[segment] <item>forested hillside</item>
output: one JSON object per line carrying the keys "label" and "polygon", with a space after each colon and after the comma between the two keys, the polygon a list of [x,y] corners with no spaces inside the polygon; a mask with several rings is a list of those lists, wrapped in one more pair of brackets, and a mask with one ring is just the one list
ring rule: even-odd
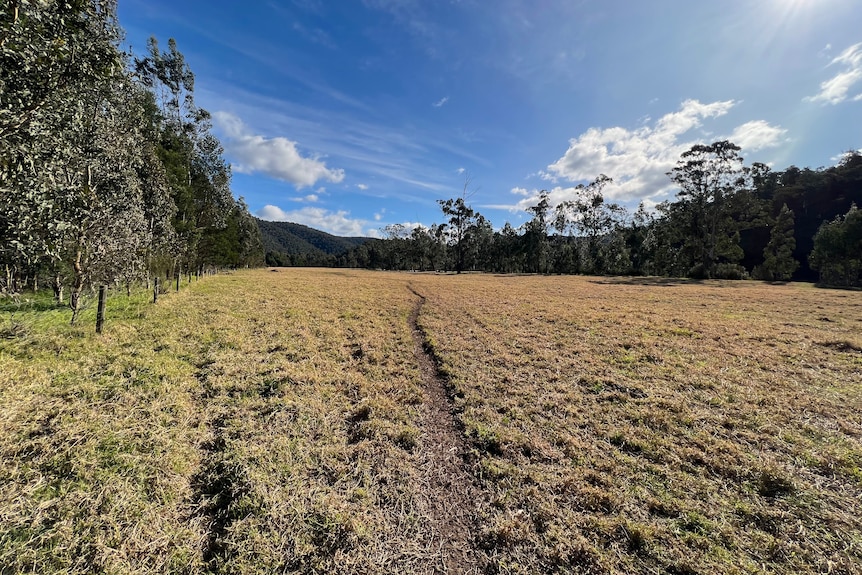
{"label": "forested hillside", "polygon": [[231,173],[219,141],[211,132],[210,114],[194,102],[194,76],[172,38],[164,52],[153,37],[145,54],[135,58],[118,48],[123,32],[117,20],[115,3],[91,0],[72,2],[12,2],[0,11],[0,259],[3,267],[2,291],[13,292],[50,280],[58,302],[64,301],[64,290],[68,289],[74,317],[82,290],[96,284],[129,284],[156,275],[170,276],[211,267],[236,267],[262,264],[263,255],[259,231],[243,200],[234,198],[230,189]]}
{"label": "forested hillside", "polygon": [[262,220],[256,220],[261,233],[267,264],[279,266],[290,265],[320,265],[332,265],[333,258],[328,257],[341,255],[353,248],[366,242],[369,238],[355,237],[339,237],[300,224],[288,222],[274,222]]}

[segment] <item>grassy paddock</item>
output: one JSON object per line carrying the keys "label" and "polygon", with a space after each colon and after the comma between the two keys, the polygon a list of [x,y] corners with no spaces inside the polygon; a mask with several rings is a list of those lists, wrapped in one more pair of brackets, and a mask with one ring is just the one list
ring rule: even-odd
{"label": "grassy paddock", "polygon": [[79,326],[68,326],[68,311],[15,304],[0,311],[0,572],[211,573],[425,573],[439,571],[443,561],[427,514],[417,458],[421,452],[423,388],[408,319],[420,292],[426,299],[419,321],[453,391],[456,414],[471,447],[466,463],[483,493],[474,550],[498,573],[574,572],[691,573],[858,573],[862,552],[862,294],[791,285],[556,277],[448,276],[292,269],[253,271],[209,278],[148,306],[145,295],[111,298],[106,333],[97,337],[85,312]]}
{"label": "grassy paddock", "polygon": [[478,458],[478,469],[495,511],[483,534],[502,572],[525,573],[548,571],[655,573],[859,573],[862,558],[862,293],[813,289],[807,285],[770,285],[746,282],[670,282],[662,280],[471,276],[416,279],[416,286],[428,296],[427,312],[421,319],[456,390],[461,417]]}

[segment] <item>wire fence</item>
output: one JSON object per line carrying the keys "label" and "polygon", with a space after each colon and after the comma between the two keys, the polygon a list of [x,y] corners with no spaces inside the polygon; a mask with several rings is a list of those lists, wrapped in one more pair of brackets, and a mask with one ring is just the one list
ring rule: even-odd
{"label": "wire fence", "polygon": [[[29,334],[61,329],[76,331],[95,330],[100,333],[113,321],[140,319],[163,297],[182,290],[208,276],[219,272],[213,271],[199,275],[193,274],[176,276],[166,281],[155,277],[149,285],[141,284],[130,287],[118,284],[92,287],[80,292],[78,311],[72,324],[73,311],[66,296],[62,302],[57,301],[51,288],[7,294],[0,294],[0,339],[12,339],[25,337]],[[99,292],[104,288],[104,301],[101,318],[99,312]]]}

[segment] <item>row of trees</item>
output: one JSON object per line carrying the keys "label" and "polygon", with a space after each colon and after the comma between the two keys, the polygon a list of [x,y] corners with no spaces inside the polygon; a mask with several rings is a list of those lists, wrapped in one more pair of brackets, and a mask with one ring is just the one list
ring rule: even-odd
{"label": "row of trees", "polygon": [[12,293],[29,284],[36,289],[40,278],[50,278],[57,300],[62,302],[64,287],[70,288],[69,304],[76,316],[83,290],[98,283],[130,283],[156,274],[169,276],[206,267],[244,266],[263,263],[259,229],[243,201],[233,199],[230,188],[231,175],[218,140],[211,134],[210,115],[194,104],[194,77],[172,39],[164,53],[153,38],[144,57],[135,59],[119,50],[122,31],[116,19],[116,0],[11,0],[0,11],[0,260],[4,269],[0,289]]}
{"label": "row of trees", "polygon": [[469,206],[467,186],[460,198],[439,201],[446,222],[412,230],[396,224],[384,229],[387,239],[362,245],[331,261],[335,265],[392,269],[483,271],[503,273],[568,273],[654,275],[701,278],[754,278],[767,280],[818,279],[832,285],[859,285],[862,253],[862,216],[853,203],[862,200],[862,156],[851,152],[836,168],[803,171],[793,166],[784,172],[773,172],[763,164],[744,165],[739,147],[726,140],[706,145],[696,145],[684,153],[668,176],[680,189],[675,199],[658,205],[656,211],[648,212],[643,205],[633,214],[605,198],[604,192],[611,179],[603,175],[587,185],[579,185],[574,199],[553,206],[546,192],[528,210],[532,218],[517,229],[508,224],[496,232],[485,218]]}

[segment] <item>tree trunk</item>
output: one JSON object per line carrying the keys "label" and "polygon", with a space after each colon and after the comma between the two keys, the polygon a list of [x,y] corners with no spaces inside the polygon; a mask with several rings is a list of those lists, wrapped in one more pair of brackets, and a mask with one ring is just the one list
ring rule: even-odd
{"label": "tree trunk", "polygon": [[55,274],[53,278],[52,288],[54,295],[55,302],[60,305],[64,304],[63,303],[63,287],[62,280],[60,274]]}
{"label": "tree trunk", "polygon": [[73,266],[74,276],[71,288],[69,305],[72,311],[71,324],[74,324],[80,310],[80,297],[84,282],[84,272],[82,262],[83,255],[81,249],[78,248]]}

